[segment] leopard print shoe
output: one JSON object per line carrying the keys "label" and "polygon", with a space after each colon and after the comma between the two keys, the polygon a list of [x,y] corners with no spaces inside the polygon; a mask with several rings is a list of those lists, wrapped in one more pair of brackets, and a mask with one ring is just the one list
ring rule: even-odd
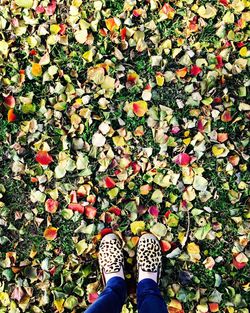
{"label": "leopard print shoe", "polygon": [[120,272],[121,268],[123,272],[124,264],[124,258],[122,250],[122,245],[120,239],[115,234],[111,233],[104,236],[101,241],[99,249],[99,265],[102,276],[104,286],[105,284],[106,286],[106,280],[105,275],[108,274]]}
{"label": "leopard print shoe", "polygon": [[161,247],[159,243],[159,242],[155,236],[149,233],[148,233],[141,236],[139,242],[138,241],[137,254],[137,269],[139,274],[139,270],[141,270],[145,272],[153,272],[157,273],[157,283],[159,283],[162,269],[162,265],[161,256],[162,258]]}

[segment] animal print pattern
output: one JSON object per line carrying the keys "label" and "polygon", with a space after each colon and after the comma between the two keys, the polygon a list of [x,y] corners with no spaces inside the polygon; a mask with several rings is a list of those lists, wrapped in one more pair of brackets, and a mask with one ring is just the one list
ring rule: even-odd
{"label": "animal print pattern", "polygon": [[161,272],[161,248],[159,244],[155,239],[151,238],[141,238],[138,245],[137,254],[137,264],[143,271],[152,272],[157,272],[159,268]]}
{"label": "animal print pattern", "polygon": [[124,260],[123,256],[121,243],[119,239],[115,239],[106,240],[102,241],[100,245],[99,252],[99,261],[100,267],[104,269],[105,274],[111,273],[115,273],[119,271],[124,264]]}

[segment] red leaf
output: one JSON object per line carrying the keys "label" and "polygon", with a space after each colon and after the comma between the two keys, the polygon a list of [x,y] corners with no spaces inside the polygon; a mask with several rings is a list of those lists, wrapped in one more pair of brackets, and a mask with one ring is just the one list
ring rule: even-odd
{"label": "red leaf", "polygon": [[11,108],[13,109],[15,106],[15,98],[11,95],[10,95],[6,97],[5,96],[4,101],[5,105],[8,109]]}
{"label": "red leaf", "polygon": [[140,172],[141,167],[139,167],[141,166],[136,163],[138,162],[131,162],[130,166],[132,167],[133,171],[134,174]]}
{"label": "red leaf", "polygon": [[149,214],[157,218],[159,214],[159,210],[157,206],[153,205],[155,206],[150,206],[148,210]]}
{"label": "red leaf", "polygon": [[53,266],[49,271],[52,277],[53,275],[54,277],[54,275],[56,271],[56,266]]}
{"label": "red leaf", "polygon": [[105,183],[107,188],[114,188],[116,185],[115,181],[111,178],[110,177],[106,177],[105,179]]}
{"label": "red leaf", "polygon": [[216,68],[222,68],[224,66],[223,59],[221,55],[217,55],[219,56],[216,56],[217,62]]}
{"label": "red leaf", "polygon": [[162,252],[166,252],[171,249],[171,245],[168,241],[162,240],[161,239],[160,244]]}
{"label": "red leaf", "polygon": [[43,165],[49,165],[52,161],[53,163],[53,158],[49,155],[47,151],[42,151],[42,150],[38,152],[35,158],[35,160],[39,163]]}
{"label": "red leaf", "polygon": [[238,46],[236,47],[240,48],[244,46],[246,44],[243,42],[239,42],[235,44]]}
{"label": "red leaf", "polygon": [[182,153],[178,154],[177,156],[175,156],[173,160],[174,162],[175,163],[182,166],[185,166],[189,164],[191,160],[191,157],[186,153]]}
{"label": "red leaf", "polygon": [[100,233],[103,238],[106,234],[113,233],[112,229],[110,228],[105,228],[103,229],[102,229]]}
{"label": "red leaf", "polygon": [[37,14],[41,13],[40,14],[45,12],[45,8],[41,5],[40,5],[36,7],[36,13],[39,13]]}
{"label": "red leaf", "polygon": [[89,219],[94,219],[96,215],[97,211],[97,208],[94,207],[90,205],[86,205],[88,206],[85,206],[85,212],[84,210],[85,216]]}
{"label": "red leaf", "polygon": [[64,35],[66,31],[67,26],[64,24],[59,24],[60,28],[59,34],[62,35]]}
{"label": "red leaf", "polygon": [[104,37],[108,36],[107,35],[107,31],[103,28],[99,29],[100,36],[101,35]]}
{"label": "red leaf", "polygon": [[33,56],[37,54],[37,51],[33,49],[28,53]]}
{"label": "red leaf", "polygon": [[169,210],[165,213],[164,217],[165,216],[167,219],[171,213],[171,210]]}
{"label": "red leaf", "polygon": [[120,32],[121,36],[121,39],[124,40],[126,39],[126,27],[122,28]]}
{"label": "red leaf", "polygon": [[120,216],[121,214],[121,209],[117,208],[119,207],[113,206],[109,208],[108,211],[109,212],[115,214],[116,216]]}
{"label": "red leaf", "polygon": [[177,134],[180,130],[179,126],[173,126],[171,130],[172,135],[173,134]]}
{"label": "red leaf", "polygon": [[138,17],[142,15],[142,10],[140,9],[134,9],[133,12],[133,16]]}
{"label": "red leaf", "polygon": [[215,97],[213,101],[216,103],[221,103],[222,99],[220,97],[216,97],[216,99]]}
{"label": "red leaf", "polygon": [[228,6],[228,1],[226,0],[220,0],[220,3],[224,5],[224,6]]}
{"label": "red leaf", "polygon": [[196,76],[202,71],[201,68],[195,65],[194,64],[191,68],[190,73],[191,75]]}
{"label": "red leaf", "polygon": [[51,213],[55,213],[57,210],[59,202],[51,198],[50,198],[46,200],[45,205],[45,209],[46,211]]}
{"label": "red leaf", "polygon": [[229,122],[233,119],[232,118],[230,111],[226,110],[226,112],[225,110],[221,116],[221,120],[224,122]]}
{"label": "red leaf", "polygon": [[70,194],[70,202],[73,203],[77,203],[77,192],[74,190],[72,190]]}
{"label": "red leaf", "polygon": [[98,293],[92,293],[88,295],[88,300],[90,303],[94,303],[97,299],[98,297]]}
{"label": "red leaf", "polygon": [[200,119],[201,120],[198,120],[197,125],[199,132],[202,132],[200,133],[204,132],[204,128],[205,129],[203,125],[202,119]]}
{"label": "red leaf", "polygon": [[238,262],[234,257],[233,260],[233,264],[237,269],[241,269],[245,267],[247,263],[243,262]]}
{"label": "red leaf", "polygon": [[68,205],[68,209],[71,209],[72,211],[76,211],[80,213],[84,213],[84,206],[78,203],[71,203]]}
{"label": "red leaf", "polygon": [[51,0],[50,4],[45,8],[45,10],[47,15],[53,15],[56,9],[56,0]]}

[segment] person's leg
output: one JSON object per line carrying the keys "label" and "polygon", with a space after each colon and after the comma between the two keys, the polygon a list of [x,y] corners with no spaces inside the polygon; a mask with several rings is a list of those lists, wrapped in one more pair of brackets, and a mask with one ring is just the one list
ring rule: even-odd
{"label": "person's leg", "polygon": [[153,234],[148,233],[143,235],[142,235],[139,241],[137,249],[137,265],[138,273],[137,296],[137,305],[139,313],[168,313],[167,306],[160,292],[159,287],[161,273],[162,263],[161,259],[162,257],[161,248],[160,244],[158,240]]}
{"label": "person's leg", "polygon": [[166,304],[160,292],[158,284],[152,279],[148,278],[147,278],[140,281],[137,286],[137,301],[138,313],[166,313],[168,312]]}
{"label": "person's leg", "polygon": [[123,268],[124,266],[124,258],[122,250],[122,245],[120,239],[114,233],[110,233],[105,235],[102,239],[99,248],[99,253],[98,258],[104,289],[97,299],[84,313],[120,313],[121,310],[126,298],[127,292],[126,285]]}
{"label": "person's leg", "polygon": [[123,305],[125,301],[127,294],[126,287],[126,283],[124,279],[120,277],[114,277],[109,279],[105,288],[98,298],[85,312],[86,313],[120,313]]}

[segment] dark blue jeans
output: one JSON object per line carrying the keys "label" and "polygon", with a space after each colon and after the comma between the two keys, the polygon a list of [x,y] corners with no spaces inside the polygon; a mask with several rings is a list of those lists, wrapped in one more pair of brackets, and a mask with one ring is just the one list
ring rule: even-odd
{"label": "dark blue jeans", "polygon": [[[112,277],[107,283],[105,288],[98,298],[84,313],[120,313],[127,296],[126,284],[125,280],[119,277]],[[161,294],[157,283],[151,279],[144,279],[138,283],[137,288],[137,299],[138,313],[155,313],[157,310],[157,313],[167,313],[167,307]]]}

